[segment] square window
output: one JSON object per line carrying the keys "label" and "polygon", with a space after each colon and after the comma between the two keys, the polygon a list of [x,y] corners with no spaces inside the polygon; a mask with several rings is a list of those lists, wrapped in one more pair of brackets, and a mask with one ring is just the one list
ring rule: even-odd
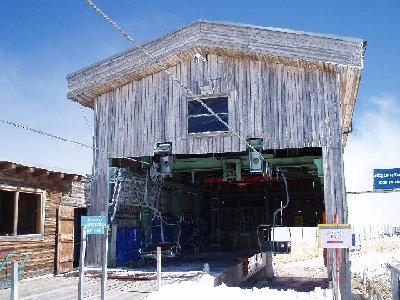
{"label": "square window", "polygon": [[[188,100],[188,133],[196,133],[219,132],[225,132],[229,129],[210,112],[197,100]],[[228,96],[221,96],[219,97],[214,97],[199,99],[207,106],[216,114],[226,123],[228,123]]]}
{"label": "square window", "polygon": [[13,228],[14,220],[13,222],[14,214],[14,197],[15,192],[9,191],[4,191],[0,190],[0,236],[8,236],[13,235]]}
{"label": "square window", "polygon": [[40,210],[41,212],[40,198],[41,198],[39,194],[29,193],[25,193],[19,192],[18,209],[17,232],[17,235],[34,234],[40,234]]}
{"label": "square window", "polygon": [[43,220],[42,211],[43,207],[42,194],[43,193],[14,191],[0,189],[0,237],[3,236],[13,237],[20,236],[38,234],[42,234]]}

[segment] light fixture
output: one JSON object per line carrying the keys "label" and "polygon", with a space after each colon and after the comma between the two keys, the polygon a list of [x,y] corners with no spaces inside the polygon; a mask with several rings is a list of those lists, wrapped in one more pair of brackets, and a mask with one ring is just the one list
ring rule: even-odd
{"label": "light fixture", "polygon": [[172,156],[168,155],[170,156],[161,156],[160,159],[160,172],[162,175],[166,175],[171,176],[172,172]]}
{"label": "light fixture", "polygon": [[155,157],[159,155],[159,163],[158,172],[162,175],[171,176],[172,174],[172,166],[173,162],[172,149],[172,143],[170,142],[160,142],[162,143],[157,143],[154,152]]}
{"label": "light fixture", "polygon": [[250,167],[250,171],[251,173],[255,173],[258,172],[258,173],[262,172],[262,162],[261,153],[257,151],[250,151],[249,154]]}
{"label": "light fixture", "polygon": [[263,170],[263,158],[261,155],[261,153],[263,145],[263,139],[261,138],[249,138],[246,140],[247,144],[246,143],[249,153],[249,158],[250,172],[253,173],[261,173]]}

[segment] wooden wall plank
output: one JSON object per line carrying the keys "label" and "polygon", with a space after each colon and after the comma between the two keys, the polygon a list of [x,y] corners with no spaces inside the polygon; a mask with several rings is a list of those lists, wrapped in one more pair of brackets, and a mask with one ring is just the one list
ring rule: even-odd
{"label": "wooden wall plank", "polygon": [[[55,177],[51,178],[48,176],[34,176],[34,173],[29,173],[17,174],[15,169],[0,170],[0,182],[4,185],[16,188],[24,188],[45,191],[44,228],[43,236],[39,238],[20,237],[14,240],[9,237],[0,237],[0,250],[9,249],[9,251],[22,252],[29,252],[29,258],[22,274],[23,277],[28,277],[54,273],[55,269],[56,248],[57,220],[56,210],[61,205],[83,205],[83,189],[78,186],[80,182],[73,182],[68,180]],[[5,279],[5,269],[0,274],[0,278]],[[19,262],[24,258],[21,255],[16,257]],[[77,193],[81,193],[81,199]],[[8,276],[11,270],[8,268]],[[74,176],[70,176],[73,181]]]}
{"label": "wooden wall plank", "polygon": [[[339,102],[338,89],[339,83],[336,75],[318,70],[306,69],[255,61],[234,59],[229,57],[210,55],[209,62],[196,64],[189,62],[179,64],[170,70],[188,86],[199,93],[199,85],[212,83],[216,91],[234,93],[237,97],[231,97],[230,118],[229,124],[243,137],[262,136],[265,141],[266,148],[279,148],[313,146],[319,146],[336,141],[341,135],[338,109]],[[186,136],[187,125],[186,114],[186,93],[166,75],[160,72],[115,91],[101,95],[96,104],[100,119],[96,131],[99,135],[98,139],[110,152],[133,157],[151,155],[154,144],[162,139],[173,142],[174,153],[190,153],[193,148],[190,144],[193,139]],[[245,149],[244,141],[237,142],[237,137],[224,137],[218,138],[205,136],[203,145],[195,151],[202,153],[211,153],[218,149],[233,152]],[[218,65],[224,65],[224,70]]]}

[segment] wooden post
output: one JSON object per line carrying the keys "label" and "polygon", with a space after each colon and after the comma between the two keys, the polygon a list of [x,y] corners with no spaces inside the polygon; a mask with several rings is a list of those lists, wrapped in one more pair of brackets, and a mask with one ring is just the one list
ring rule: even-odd
{"label": "wooden post", "polygon": [[398,278],[399,273],[397,269],[393,266],[389,266],[391,271],[391,283],[392,299],[395,300],[399,300],[399,276]]}
{"label": "wooden post", "polygon": [[366,271],[364,268],[363,275],[363,296],[364,298],[362,299],[367,299],[367,278]]}
{"label": "wooden post", "polygon": [[11,286],[11,300],[18,300],[18,262],[14,261],[12,263]]}
{"label": "wooden post", "polygon": [[157,290],[160,290],[162,282],[161,281],[162,277],[161,279],[161,247],[157,247]]}
{"label": "wooden post", "polygon": [[106,298],[106,294],[107,274],[107,264],[108,244],[108,226],[106,226],[104,230],[105,230],[103,237],[103,244],[102,263],[102,271],[101,290],[101,300],[105,300]]}
{"label": "wooden post", "polygon": [[14,211],[13,234],[15,235],[19,234],[17,232],[18,214],[18,209],[19,195],[19,191],[16,191],[14,195]]}
{"label": "wooden post", "polygon": [[341,248],[343,256],[342,254],[343,261],[342,265],[344,265],[345,273],[346,276],[344,276],[345,285],[344,290],[344,298],[346,299],[352,295],[352,290],[351,271],[351,262],[349,258],[349,250],[347,247],[346,249],[342,249]]}
{"label": "wooden post", "polygon": [[265,253],[264,251],[265,265],[265,275],[266,279],[272,279],[274,276],[274,272],[272,260],[272,252],[270,251],[266,251]]}
{"label": "wooden post", "polygon": [[116,265],[116,243],[118,226],[116,224],[112,224],[111,227],[111,234],[110,251],[111,255],[110,260],[111,258],[110,265],[110,266],[115,267]]}
{"label": "wooden post", "polygon": [[83,284],[84,270],[84,266],[86,247],[86,243],[87,239],[86,230],[85,226],[81,226],[81,242],[80,253],[79,268],[79,272],[78,291],[78,300],[82,300],[83,298]]}
{"label": "wooden post", "polygon": [[[341,300],[341,290],[340,288],[341,282],[340,275],[341,277],[340,270],[341,266],[340,259],[340,250],[342,249],[336,248],[335,251],[335,260],[334,258],[335,264],[335,277],[336,284],[334,284],[336,291],[337,300]],[[339,224],[339,220],[338,215],[336,212],[334,215],[334,224]]]}

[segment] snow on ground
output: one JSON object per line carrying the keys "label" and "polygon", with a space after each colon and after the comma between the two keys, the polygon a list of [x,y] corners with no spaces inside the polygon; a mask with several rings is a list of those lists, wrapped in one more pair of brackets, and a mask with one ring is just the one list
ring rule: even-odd
{"label": "snow on ground", "polygon": [[[315,288],[312,292],[299,292],[292,290],[288,290],[274,289],[266,287],[258,288],[249,288],[229,287],[223,284],[217,287],[213,287],[214,277],[208,274],[204,274],[201,278],[194,281],[187,281],[164,286],[158,291],[154,292],[147,296],[146,300],[171,299],[178,300],[189,299],[193,300],[200,299],[227,299],[232,300],[241,299],[239,300],[248,299],[252,300],[263,299],[277,299],[281,300],[292,299],[332,299],[332,291],[328,289]],[[323,277],[327,275],[323,265],[322,252],[315,247],[307,247],[299,244],[298,247],[293,247],[292,254],[277,254],[274,258],[274,268],[276,276],[293,276],[314,277]],[[321,272],[315,271],[321,268]]]}
{"label": "snow on ground", "polygon": [[352,273],[361,274],[361,275],[365,273],[368,277],[379,276],[388,272],[387,264],[392,263],[399,264],[400,256],[400,250],[392,252],[376,252],[368,253],[364,255],[356,257],[351,258],[352,265],[351,266]]}
{"label": "snow on ground", "polygon": [[[332,299],[332,290],[317,288],[313,291],[307,293],[290,290],[285,291],[277,289],[271,289],[267,287],[261,288],[244,289],[236,287],[228,287],[224,285],[213,287],[211,282],[213,277],[209,275],[205,275],[198,281],[187,281],[164,286],[160,290],[148,295],[147,300],[170,299],[178,300],[183,299],[214,299],[219,298],[232,300],[239,299],[249,299],[253,300],[260,299],[277,299],[281,300],[290,299]],[[374,289],[380,293],[382,299],[391,299],[390,282],[390,272],[386,265],[389,263],[400,266],[400,239],[394,236],[374,239],[367,241],[362,241],[360,246],[351,250],[350,258],[353,277],[353,297],[357,294],[361,295],[364,289],[363,284],[363,277],[366,276],[369,287]],[[313,271],[316,277],[324,275],[325,271],[322,258],[319,250],[314,254],[304,253],[311,249],[306,247],[302,249],[298,247],[299,255],[295,251],[290,255],[277,255],[275,258],[274,268],[277,273],[282,276],[296,272],[300,272],[310,277]]]}
{"label": "snow on ground", "polygon": [[242,289],[238,287],[228,287],[223,284],[217,287],[213,287],[210,283],[210,279],[207,277],[205,281],[195,282],[190,281],[167,285],[162,287],[159,291],[154,292],[147,296],[146,300],[162,300],[167,299],[182,300],[193,299],[191,300],[203,299],[221,299],[238,300],[249,299],[254,300],[277,299],[281,300],[292,299],[332,299],[332,295],[331,290],[328,290],[317,288],[313,291],[308,293],[289,290],[285,291],[266,288],[256,289],[258,288],[248,289]]}

